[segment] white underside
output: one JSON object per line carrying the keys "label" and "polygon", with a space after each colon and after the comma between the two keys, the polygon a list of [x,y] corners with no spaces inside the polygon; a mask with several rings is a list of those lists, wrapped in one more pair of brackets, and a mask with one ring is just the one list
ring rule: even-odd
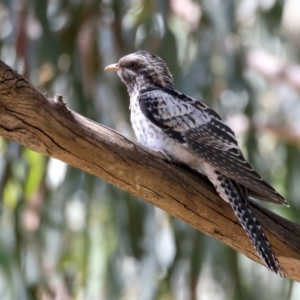
{"label": "white underside", "polygon": [[[210,165],[202,161],[198,158],[192,154],[182,145],[178,143],[165,134],[159,127],[155,126],[152,122],[147,119],[141,111],[139,105],[137,101],[132,101],[130,106],[131,112],[131,119],[132,125],[136,135],[138,142],[144,146],[151,149],[162,152],[170,159],[177,162],[181,163],[201,173],[206,175],[215,186],[216,189],[220,196],[226,201],[228,201],[226,196],[222,188],[216,183],[218,182],[217,177],[215,173],[215,169]],[[137,100],[132,97],[131,100]]]}

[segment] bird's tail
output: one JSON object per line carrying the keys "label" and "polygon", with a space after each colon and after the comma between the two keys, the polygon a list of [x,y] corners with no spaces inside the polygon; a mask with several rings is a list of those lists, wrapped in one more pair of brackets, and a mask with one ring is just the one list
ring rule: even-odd
{"label": "bird's tail", "polygon": [[221,187],[226,195],[229,202],[236,216],[239,220],[243,228],[246,232],[251,241],[259,256],[264,262],[269,269],[284,278],[284,273],[278,260],[259,223],[256,218],[252,214],[248,201],[248,192],[247,188],[239,184],[223,175],[220,172],[217,176],[221,184]]}

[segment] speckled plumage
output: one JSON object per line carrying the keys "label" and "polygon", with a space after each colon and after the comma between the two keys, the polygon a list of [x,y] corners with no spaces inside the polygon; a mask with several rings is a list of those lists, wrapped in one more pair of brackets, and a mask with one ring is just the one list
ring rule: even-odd
{"label": "speckled plumage", "polygon": [[238,145],[234,132],[225,124],[217,113],[200,101],[176,91],[174,87],[172,76],[163,60],[156,56],[144,51],[140,51],[121,58],[117,65],[112,66],[111,70],[118,70],[118,74],[127,87],[130,98],[131,122],[138,140],[144,146],[162,152],[171,159],[187,165],[194,169],[205,173],[213,184],[221,197],[230,204],[234,212],[250,239],[259,256],[270,270],[284,277],[281,266],[258,222],[252,214],[248,201],[249,195],[254,196],[266,201],[282,204],[287,204],[284,198],[279,194],[257,174],[245,159]]}

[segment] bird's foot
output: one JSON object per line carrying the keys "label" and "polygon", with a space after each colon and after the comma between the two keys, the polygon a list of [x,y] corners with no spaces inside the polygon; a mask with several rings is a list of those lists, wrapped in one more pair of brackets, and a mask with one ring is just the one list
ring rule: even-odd
{"label": "bird's foot", "polygon": [[157,151],[160,152],[162,155],[163,153],[164,158],[169,162],[173,162],[172,158],[167,154],[163,151],[159,150]]}
{"label": "bird's foot", "polygon": [[164,159],[171,163],[174,162],[170,156],[164,152],[164,151],[153,148],[149,148],[154,151],[162,154]]}

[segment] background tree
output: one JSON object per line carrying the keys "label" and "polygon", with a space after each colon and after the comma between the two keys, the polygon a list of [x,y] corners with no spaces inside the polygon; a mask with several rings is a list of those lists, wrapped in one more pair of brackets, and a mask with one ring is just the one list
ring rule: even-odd
{"label": "background tree", "polygon": [[[134,140],[129,122],[128,97],[124,86],[117,77],[103,72],[105,66],[116,61],[123,55],[142,48],[158,54],[166,61],[174,75],[177,88],[190,95],[204,98],[206,103],[215,108],[237,133],[245,154],[262,176],[284,195],[291,205],[291,209],[270,205],[272,210],[293,221],[298,221],[300,188],[298,183],[300,159],[298,145],[300,136],[297,126],[300,113],[299,89],[300,68],[297,64],[299,58],[300,6],[296,1],[197,1],[185,0],[151,1],[146,0],[126,1],[115,0],[105,1],[26,1],[18,0],[0,2],[0,58],[49,95],[63,94],[68,106],[89,118],[113,128]],[[123,192],[90,175],[33,152],[19,145],[0,138],[0,193],[1,197],[0,240],[0,294],[3,299],[250,299],[298,299],[300,284],[274,276],[264,268],[216,241],[212,240],[158,209]]]}

